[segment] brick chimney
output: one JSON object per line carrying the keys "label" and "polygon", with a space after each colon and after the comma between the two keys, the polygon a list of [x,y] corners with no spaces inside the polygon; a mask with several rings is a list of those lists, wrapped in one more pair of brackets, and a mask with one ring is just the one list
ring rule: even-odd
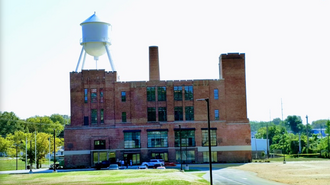
{"label": "brick chimney", "polygon": [[149,49],[149,81],[158,81],[160,80],[159,65],[158,46],[150,46]]}

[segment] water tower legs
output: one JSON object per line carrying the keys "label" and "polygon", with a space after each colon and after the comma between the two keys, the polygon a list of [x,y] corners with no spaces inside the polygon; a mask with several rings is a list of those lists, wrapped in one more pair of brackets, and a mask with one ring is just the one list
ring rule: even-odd
{"label": "water tower legs", "polygon": [[84,56],[82,65],[81,70],[81,72],[84,67],[86,55],[86,52],[84,52]]}
{"label": "water tower legs", "polygon": [[105,46],[108,57],[113,73],[115,70],[112,59],[110,53],[109,48],[108,50],[108,46],[106,43]]}
{"label": "water tower legs", "polygon": [[78,61],[75,72],[77,72],[81,59],[81,57],[84,51],[84,47],[83,46],[78,60]]}

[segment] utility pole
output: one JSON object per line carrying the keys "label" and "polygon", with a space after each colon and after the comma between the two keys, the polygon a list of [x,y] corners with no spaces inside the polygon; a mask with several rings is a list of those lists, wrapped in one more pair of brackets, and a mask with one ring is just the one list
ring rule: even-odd
{"label": "utility pole", "polygon": [[309,152],[309,137],[308,124],[308,115],[306,115],[306,128],[307,142],[307,155]]}

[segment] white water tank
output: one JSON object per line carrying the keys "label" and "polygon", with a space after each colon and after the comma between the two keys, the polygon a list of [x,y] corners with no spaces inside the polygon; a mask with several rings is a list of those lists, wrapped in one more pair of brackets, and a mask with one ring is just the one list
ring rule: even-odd
{"label": "white water tank", "polygon": [[83,45],[84,49],[88,54],[97,58],[105,53],[106,51],[105,45],[111,45],[108,35],[108,29],[110,25],[109,23],[102,21],[97,17],[95,13],[79,25],[83,26],[82,27],[82,39],[80,44]]}

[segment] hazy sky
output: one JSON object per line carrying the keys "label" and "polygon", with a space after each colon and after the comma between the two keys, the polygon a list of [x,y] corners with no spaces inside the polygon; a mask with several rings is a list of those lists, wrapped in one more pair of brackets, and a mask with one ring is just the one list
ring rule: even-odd
{"label": "hazy sky", "polygon": [[[281,98],[283,103],[283,115],[284,119],[289,115],[297,115],[302,117],[304,123],[307,114],[310,121],[330,118],[330,28],[329,24],[330,12],[330,0],[266,1],[237,1],[233,0],[221,1],[168,0],[164,1],[150,0],[98,0],[92,1],[74,0],[1,0],[1,22],[0,105],[0,111],[14,111],[18,117],[23,119],[37,115],[43,116],[55,113],[70,115],[69,73],[75,70],[80,53],[81,23],[96,11],[97,16],[112,25],[110,35],[112,42],[110,50],[120,81],[148,81],[148,46],[159,45],[160,75],[161,80],[214,79],[219,77],[218,67],[219,57],[222,53],[237,52],[246,54],[246,74],[248,119],[252,120],[265,121],[281,116]],[[107,57],[103,54],[98,62],[98,68],[111,70]],[[96,65],[92,56],[87,56],[84,69],[94,69]]]}

